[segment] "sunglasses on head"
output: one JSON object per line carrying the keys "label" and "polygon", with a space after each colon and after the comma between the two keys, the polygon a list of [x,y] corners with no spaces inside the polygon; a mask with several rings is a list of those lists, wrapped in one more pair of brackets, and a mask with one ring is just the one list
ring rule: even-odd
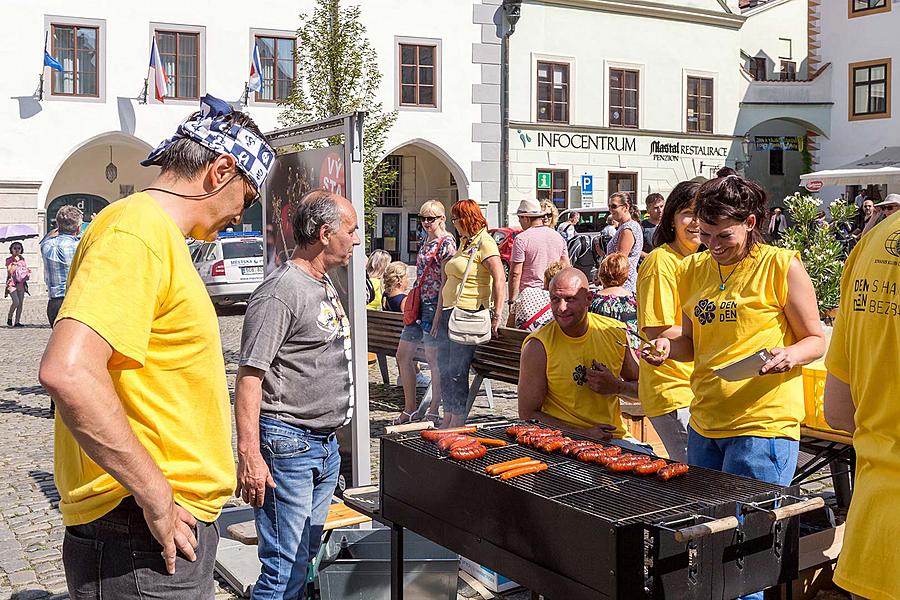
{"label": "sunglasses on head", "polygon": [[418,218],[421,222],[426,223],[430,223],[434,222],[440,218],[439,216],[434,216],[418,215]]}

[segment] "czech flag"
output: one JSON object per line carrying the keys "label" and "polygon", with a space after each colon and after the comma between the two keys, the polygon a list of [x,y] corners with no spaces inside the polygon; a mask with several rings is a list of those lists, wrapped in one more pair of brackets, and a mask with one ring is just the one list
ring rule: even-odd
{"label": "czech flag", "polygon": [[155,37],[154,35],[152,42],[150,62],[149,66],[154,72],[154,79],[155,97],[159,102],[163,102],[167,88],[167,77],[162,65]]}
{"label": "czech flag", "polygon": [[255,42],[252,57],[250,68],[250,74],[248,84],[248,88],[250,91],[257,92],[261,91],[262,85],[262,80],[260,62],[258,47]]}

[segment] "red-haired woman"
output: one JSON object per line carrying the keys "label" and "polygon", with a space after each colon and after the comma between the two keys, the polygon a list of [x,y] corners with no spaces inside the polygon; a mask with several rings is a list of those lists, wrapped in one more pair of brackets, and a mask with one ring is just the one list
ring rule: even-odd
{"label": "red-haired woman", "polygon": [[[444,263],[442,274],[442,292],[438,299],[438,307],[430,333],[437,338],[440,351],[440,369],[441,391],[444,408],[442,427],[458,427],[466,420],[469,382],[468,375],[476,346],[459,344],[449,339],[448,326],[451,311],[456,307],[473,311],[492,307],[492,333],[496,336],[502,309],[504,305],[506,280],[497,244],[487,230],[487,222],[475,200],[466,199],[456,202],[451,209],[452,221],[461,237],[458,251]],[[463,279],[470,261],[469,273]]]}

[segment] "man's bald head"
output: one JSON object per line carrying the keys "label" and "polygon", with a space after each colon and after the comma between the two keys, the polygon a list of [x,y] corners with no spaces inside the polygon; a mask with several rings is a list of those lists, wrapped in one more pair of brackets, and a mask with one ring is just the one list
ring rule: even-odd
{"label": "man's bald head", "polygon": [[575,287],[575,289],[582,289],[589,290],[589,285],[586,275],[579,269],[571,267],[567,267],[554,276],[550,284],[550,288],[551,292],[558,287],[563,288]]}
{"label": "man's bald head", "polygon": [[561,271],[552,279],[549,287],[551,308],[556,322],[566,334],[575,337],[582,335],[591,301],[591,296],[585,274],[577,269],[569,267]]}

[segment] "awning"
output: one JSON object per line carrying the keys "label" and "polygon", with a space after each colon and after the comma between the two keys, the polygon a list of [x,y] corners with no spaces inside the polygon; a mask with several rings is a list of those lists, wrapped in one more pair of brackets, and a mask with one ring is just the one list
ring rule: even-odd
{"label": "awning", "polygon": [[821,182],[822,186],[837,185],[900,185],[900,146],[889,146],[873,154],[866,156],[851,163],[836,169],[826,170],[800,175],[801,185],[810,182]]}

